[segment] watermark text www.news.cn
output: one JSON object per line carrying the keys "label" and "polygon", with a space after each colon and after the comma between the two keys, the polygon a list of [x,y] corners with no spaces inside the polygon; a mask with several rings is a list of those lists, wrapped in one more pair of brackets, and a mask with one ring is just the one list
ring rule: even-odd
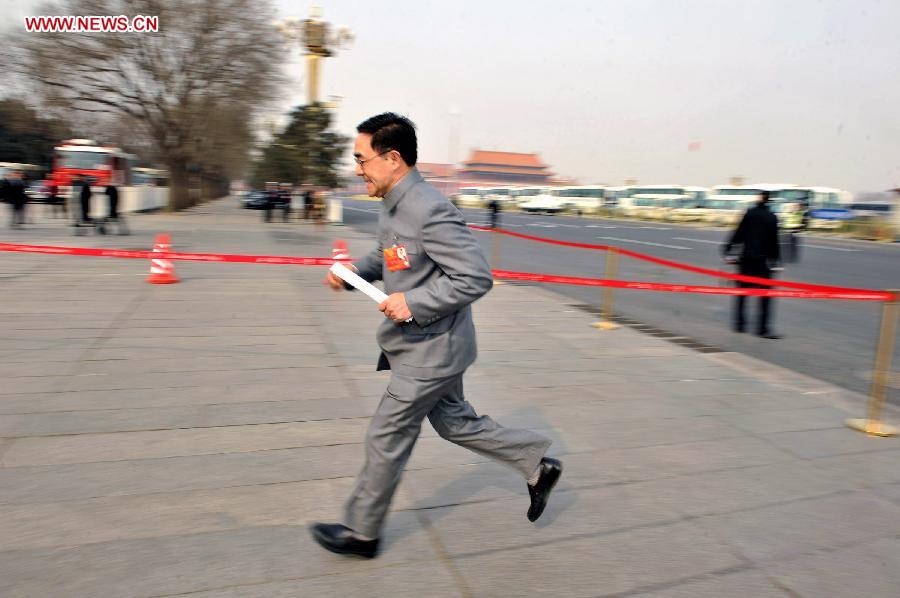
{"label": "watermark text www.news.cn", "polygon": [[43,33],[60,32],[79,33],[110,33],[143,32],[158,32],[159,24],[159,17],[138,15],[133,17],[117,16],[24,16],[26,32]]}

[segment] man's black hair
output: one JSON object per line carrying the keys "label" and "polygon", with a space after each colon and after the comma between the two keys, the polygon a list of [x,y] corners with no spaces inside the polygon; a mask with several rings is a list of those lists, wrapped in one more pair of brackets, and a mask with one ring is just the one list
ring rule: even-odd
{"label": "man's black hair", "polygon": [[378,153],[394,150],[398,151],[406,164],[411,167],[417,163],[417,142],[415,126],[409,119],[391,112],[387,112],[369,118],[357,126],[357,132],[372,135],[371,146]]}
{"label": "man's black hair", "polygon": [[765,204],[769,202],[770,198],[770,192],[766,190],[762,190],[760,193],[760,202],[761,204]]}

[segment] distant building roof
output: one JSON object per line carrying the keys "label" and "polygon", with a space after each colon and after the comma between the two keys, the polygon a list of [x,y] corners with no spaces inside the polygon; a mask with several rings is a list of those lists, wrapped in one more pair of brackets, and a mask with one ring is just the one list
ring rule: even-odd
{"label": "distant building roof", "polygon": [[435,163],[429,163],[417,162],[416,167],[424,178],[434,177],[439,178],[453,178],[456,174],[456,170],[455,166],[451,164]]}
{"label": "distant building roof", "polygon": [[548,166],[543,163],[537,154],[533,153],[521,153],[478,150],[477,149],[472,152],[470,159],[463,163],[465,166],[474,165],[492,165],[544,169]]}
{"label": "distant building roof", "polygon": [[460,171],[469,174],[477,173],[492,174],[506,174],[517,175],[534,176],[546,178],[555,173],[546,170],[542,170],[524,167],[516,167],[501,165],[474,165],[465,167]]}
{"label": "distant building roof", "polygon": [[554,174],[536,153],[526,153],[491,151],[476,149],[471,152],[470,157],[461,166],[458,172],[460,184],[471,185],[521,185],[550,184],[551,178]]}

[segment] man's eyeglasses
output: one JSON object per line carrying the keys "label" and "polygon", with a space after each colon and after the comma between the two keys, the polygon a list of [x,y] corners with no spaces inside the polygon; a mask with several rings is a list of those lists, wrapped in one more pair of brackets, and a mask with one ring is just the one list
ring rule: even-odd
{"label": "man's eyeglasses", "polygon": [[365,163],[390,152],[393,149],[388,149],[372,157],[364,159],[360,159],[359,157],[354,156],[354,161],[358,166],[363,167]]}

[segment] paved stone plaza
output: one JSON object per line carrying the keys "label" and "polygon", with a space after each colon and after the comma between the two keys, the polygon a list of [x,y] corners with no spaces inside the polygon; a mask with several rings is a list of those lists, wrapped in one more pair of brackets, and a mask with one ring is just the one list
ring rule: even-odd
{"label": "paved stone plaza", "polygon": [[[388,378],[376,371],[375,328],[382,316],[361,293],[333,293],[321,284],[323,268],[177,262],[178,285],[146,285],[148,261],[0,253],[0,597],[151,597],[448,596],[847,597],[900,595],[900,440],[867,437],[843,426],[845,418],[865,416],[865,397],[736,354],[699,352],[628,328],[603,333],[589,326],[596,318],[542,287],[499,285],[474,307],[481,355],[467,377],[467,396],[477,409],[505,425],[535,428],[555,439],[549,453],[563,460],[566,471],[538,525],[527,522],[528,490],[517,475],[443,440],[426,423],[389,517],[380,558],[370,561],[342,558],[318,548],[305,529],[311,521],[336,521],[362,459],[364,430]],[[346,239],[354,257],[372,248],[372,239],[348,228],[260,222],[259,213],[241,209],[229,198],[178,215],[132,215],[133,236],[76,237],[58,221],[40,218],[25,231],[3,231],[2,242],[149,249],[156,232],[171,232],[175,251],[328,256],[334,238]]]}

